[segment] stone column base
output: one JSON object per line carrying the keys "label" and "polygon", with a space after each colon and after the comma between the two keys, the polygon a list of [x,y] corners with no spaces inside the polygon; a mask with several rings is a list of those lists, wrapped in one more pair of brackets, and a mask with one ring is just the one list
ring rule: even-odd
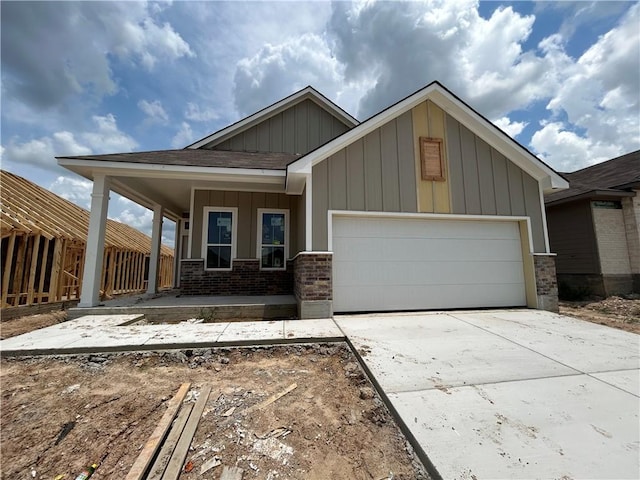
{"label": "stone column base", "polygon": [[298,316],[301,319],[328,318],[332,317],[332,252],[301,252],[293,259],[294,292],[298,306]]}
{"label": "stone column base", "polygon": [[543,310],[559,313],[558,300],[558,290],[556,272],[556,255],[552,254],[534,253],[533,256],[536,282],[537,308]]}

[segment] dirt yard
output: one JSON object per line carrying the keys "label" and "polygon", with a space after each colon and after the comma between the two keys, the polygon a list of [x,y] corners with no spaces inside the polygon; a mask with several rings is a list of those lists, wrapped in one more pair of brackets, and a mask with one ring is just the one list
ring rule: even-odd
{"label": "dirt yard", "polygon": [[55,312],[22,317],[6,321],[0,323],[0,339],[5,339],[35,330],[47,327],[67,320],[67,312],[63,311],[58,311]]}
{"label": "dirt yard", "polygon": [[[211,349],[162,353],[141,353],[17,359],[2,359],[1,364],[1,479],[52,479],[58,475],[73,480],[86,464],[99,463],[94,480],[124,478],[182,382],[191,382],[193,393],[210,384],[212,391],[187,456],[193,468],[190,473],[182,473],[180,478],[219,479],[224,466],[237,466],[244,470],[243,479],[427,479],[427,475],[410,451],[404,438],[363,374],[348,348],[342,344],[263,348]],[[242,411],[295,383],[297,387],[267,407],[242,415]],[[203,463],[216,464],[216,456],[221,464],[201,474]]]}
{"label": "dirt yard", "polygon": [[635,333],[640,335],[640,298],[625,298],[614,296],[602,300],[596,301],[588,301],[572,302],[560,301],[560,312],[561,314],[604,325]]}

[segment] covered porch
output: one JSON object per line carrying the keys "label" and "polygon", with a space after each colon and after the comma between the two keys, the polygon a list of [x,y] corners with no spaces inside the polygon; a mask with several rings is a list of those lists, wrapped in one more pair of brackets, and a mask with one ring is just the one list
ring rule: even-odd
{"label": "covered porch", "polygon": [[[162,302],[180,303],[190,309],[187,318],[193,318],[198,308],[216,307],[217,315],[222,311],[220,305],[287,305],[272,313],[273,307],[257,307],[251,315],[262,308],[263,318],[291,318],[291,304],[297,307],[293,315],[302,318],[325,317],[331,313],[328,301],[315,298],[299,277],[309,271],[311,245],[310,198],[305,191],[305,178],[287,179],[286,166],[299,155],[185,149],[152,152],[57,158],[60,165],[92,181],[93,187],[88,241],[84,272],[84,287],[78,308],[86,315],[92,309],[108,309],[108,302],[101,302],[99,294],[99,278],[104,259],[102,254],[110,191],[115,192],[153,211],[152,248],[146,301],[160,301],[153,298],[158,292],[158,253],[162,236],[163,219],[167,218],[175,222],[175,273],[173,287],[179,290],[172,296],[163,296]],[[266,217],[264,211],[273,216],[280,214],[286,220],[287,240],[285,245],[276,244],[272,251],[285,250],[284,262],[264,265],[264,246],[257,233]],[[221,236],[214,246],[207,239],[212,224],[232,233],[233,243],[226,252]],[[325,254],[322,260],[324,270],[330,269],[330,256]],[[151,305],[147,308],[165,308],[169,305]],[[112,308],[126,308],[112,303]]]}

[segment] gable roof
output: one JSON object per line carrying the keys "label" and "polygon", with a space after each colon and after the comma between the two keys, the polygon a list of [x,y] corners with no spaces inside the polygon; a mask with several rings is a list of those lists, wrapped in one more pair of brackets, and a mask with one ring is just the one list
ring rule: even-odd
{"label": "gable roof", "polygon": [[187,149],[198,149],[206,145],[216,142],[221,142],[230,137],[250,128],[267,119],[293,106],[306,100],[310,100],[337,118],[348,127],[351,128],[359,124],[358,120],[353,117],[326,97],[312,87],[308,86],[263,109],[213,133],[185,147]]}
{"label": "gable roof", "polygon": [[300,190],[302,178],[311,173],[312,167],[350,144],[425,101],[430,99],[446,112],[464,125],[471,131],[509,159],[527,173],[540,182],[545,191],[568,187],[567,181],[557,172],[467,104],[436,80],[428,85],[361,123],[355,127],[291,163],[287,168],[287,190],[294,192]]}
{"label": "gable roof", "polygon": [[[21,235],[39,234],[49,239],[62,238],[81,243],[86,242],[89,225],[89,212],[69,201],[19,176],[0,170],[0,227],[2,239],[14,233]],[[125,224],[108,219],[105,235],[105,247],[112,247],[149,254],[151,247],[151,239],[143,233]],[[173,250],[163,244],[160,249],[163,255],[173,255]]]}
{"label": "gable roof", "polygon": [[296,154],[208,150],[209,149],[182,149],[178,150],[166,150],[96,155],[61,157],[55,157],[59,159],[69,159],[156,165],[188,166],[274,170],[285,170],[288,164],[301,156]]}
{"label": "gable roof", "polygon": [[633,196],[631,189],[640,189],[640,149],[613,159],[570,173],[564,173],[570,183],[570,188],[550,194],[545,196],[545,204],[550,205],[586,198],[599,197],[616,197]]}

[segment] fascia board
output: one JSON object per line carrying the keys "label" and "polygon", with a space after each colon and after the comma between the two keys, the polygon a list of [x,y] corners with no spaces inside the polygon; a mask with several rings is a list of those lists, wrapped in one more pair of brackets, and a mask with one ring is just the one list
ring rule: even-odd
{"label": "fascia board", "polygon": [[245,130],[265,119],[275,115],[307,99],[312,100],[322,108],[328,109],[345,123],[355,127],[359,122],[355,118],[343,111],[334,107],[333,103],[328,103],[327,99],[320,96],[312,87],[307,87],[275,103],[208,136],[186,147],[190,149],[197,149],[203,146],[218,140],[223,141],[227,138]]}
{"label": "fascia board", "polygon": [[286,176],[286,170],[251,169],[237,168],[185,166],[115,162],[95,161],[76,159],[68,159],[62,158],[58,160],[58,164],[68,169],[86,177],[86,172],[101,173],[111,176],[143,177],[194,180],[215,180],[226,179],[230,181],[250,181],[260,183],[282,183]]}

